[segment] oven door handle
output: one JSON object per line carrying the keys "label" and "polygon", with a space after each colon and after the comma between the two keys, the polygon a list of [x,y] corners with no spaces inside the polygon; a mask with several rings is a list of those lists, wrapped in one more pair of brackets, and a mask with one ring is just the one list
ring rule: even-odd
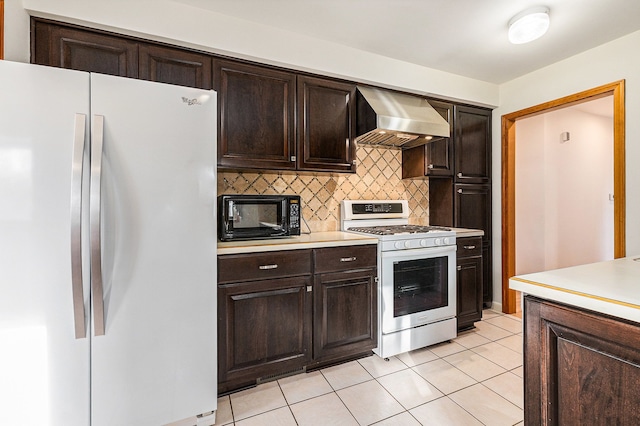
{"label": "oven door handle", "polygon": [[422,258],[429,258],[436,257],[440,255],[448,255],[457,252],[457,247],[455,244],[450,246],[432,247],[416,249],[401,250],[395,251],[383,251],[381,255],[383,259],[384,258],[415,258],[413,259]]}

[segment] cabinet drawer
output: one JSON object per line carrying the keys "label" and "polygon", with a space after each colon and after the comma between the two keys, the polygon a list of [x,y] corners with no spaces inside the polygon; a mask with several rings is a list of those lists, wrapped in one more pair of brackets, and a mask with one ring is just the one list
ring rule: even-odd
{"label": "cabinet drawer", "polygon": [[248,281],[300,275],[311,275],[311,250],[290,250],[288,251],[282,251],[265,253],[249,254],[226,255],[218,257],[218,284],[222,283]]}
{"label": "cabinet drawer", "polygon": [[481,256],[482,252],[482,237],[467,237],[456,239],[457,245],[457,257]]}
{"label": "cabinet drawer", "polygon": [[315,256],[315,273],[319,273],[344,270],[377,267],[377,245],[365,245],[361,246],[351,246],[324,248],[314,250]]}

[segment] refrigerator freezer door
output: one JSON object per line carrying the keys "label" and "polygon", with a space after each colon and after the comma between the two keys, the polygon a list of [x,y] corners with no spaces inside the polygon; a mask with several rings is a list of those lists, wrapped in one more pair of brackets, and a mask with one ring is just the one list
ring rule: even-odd
{"label": "refrigerator freezer door", "polygon": [[[86,426],[89,422],[89,338],[76,338],[72,284],[72,222],[77,224],[78,210],[72,216],[72,163],[76,114],[89,117],[89,74],[5,61],[0,61],[0,402],[0,425],[71,425]],[[80,285],[84,298],[79,300],[78,321],[86,321],[83,311],[88,313],[89,284],[87,259],[83,259],[85,279]],[[74,229],[74,237],[82,238]],[[76,178],[75,191],[79,188]]]}
{"label": "refrigerator freezer door", "polygon": [[216,294],[215,165],[216,127],[216,103],[215,92],[101,75],[92,74],[92,116],[104,115],[101,203],[102,275],[103,279],[105,334],[92,339],[92,425],[161,425],[215,410],[217,401]]}

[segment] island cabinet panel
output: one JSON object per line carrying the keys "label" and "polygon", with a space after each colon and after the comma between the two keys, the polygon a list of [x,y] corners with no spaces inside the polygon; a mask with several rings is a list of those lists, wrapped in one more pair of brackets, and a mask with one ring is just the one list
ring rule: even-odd
{"label": "island cabinet panel", "polygon": [[441,138],[423,145],[408,149],[402,151],[402,178],[416,178],[428,176],[453,176],[454,161],[453,144],[454,127],[453,112],[453,104],[439,101],[429,100],[429,104],[449,123],[450,127],[451,137],[445,138]]}
{"label": "island cabinet panel", "polygon": [[482,241],[481,237],[466,237],[457,239],[457,324],[458,330],[463,330],[473,327],[475,321],[480,321],[482,317],[483,287],[483,271],[482,248]]}
{"label": "island cabinet panel", "polygon": [[210,56],[200,53],[187,51],[183,49],[141,43],[139,46],[139,78],[152,81],[204,89],[212,89],[212,61]]}
{"label": "island cabinet panel", "polygon": [[491,179],[491,110],[461,105],[454,105],[455,119],[454,147],[455,155],[455,178],[457,183],[489,183]]}
{"label": "island cabinet panel", "polygon": [[525,374],[525,424],[530,426],[551,425],[640,425],[640,333],[640,324],[617,319],[561,304],[550,302],[530,296],[525,296],[524,370]]}
{"label": "island cabinet panel", "polygon": [[218,164],[220,168],[274,169],[281,170],[292,170],[296,168],[295,114],[296,74],[232,61],[215,59],[214,64],[214,87],[218,93],[219,119]]}
{"label": "island cabinet panel", "polygon": [[297,84],[298,98],[298,142],[299,154],[297,158],[298,170],[317,171],[351,172],[355,174],[356,168],[355,145],[355,94],[356,88],[355,84],[314,77],[298,76]]}
{"label": "island cabinet panel", "polygon": [[69,26],[57,25],[32,18],[31,28],[32,32],[31,55],[31,63],[90,72],[94,72],[118,76],[136,78],[138,77],[138,42],[106,33],[95,32]]}

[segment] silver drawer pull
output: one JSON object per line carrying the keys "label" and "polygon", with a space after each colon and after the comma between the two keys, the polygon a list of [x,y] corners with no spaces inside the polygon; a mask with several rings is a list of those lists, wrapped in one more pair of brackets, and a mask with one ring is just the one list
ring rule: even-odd
{"label": "silver drawer pull", "polygon": [[457,270],[459,271],[463,269],[462,268],[461,266],[457,266]]}
{"label": "silver drawer pull", "polygon": [[463,189],[458,189],[457,192],[461,194],[463,193]]}
{"label": "silver drawer pull", "polygon": [[468,246],[463,246],[465,250],[466,249],[471,250],[476,248],[476,246],[474,245],[466,245]]}
{"label": "silver drawer pull", "polygon": [[459,172],[457,175],[457,177],[462,178],[463,177],[463,173]]}
{"label": "silver drawer pull", "polygon": [[358,259],[355,257],[344,257],[346,258],[342,258],[341,257],[340,262],[350,262],[355,261]]}
{"label": "silver drawer pull", "polygon": [[260,265],[259,268],[261,270],[267,270],[279,268],[277,264],[270,264],[268,265]]}

